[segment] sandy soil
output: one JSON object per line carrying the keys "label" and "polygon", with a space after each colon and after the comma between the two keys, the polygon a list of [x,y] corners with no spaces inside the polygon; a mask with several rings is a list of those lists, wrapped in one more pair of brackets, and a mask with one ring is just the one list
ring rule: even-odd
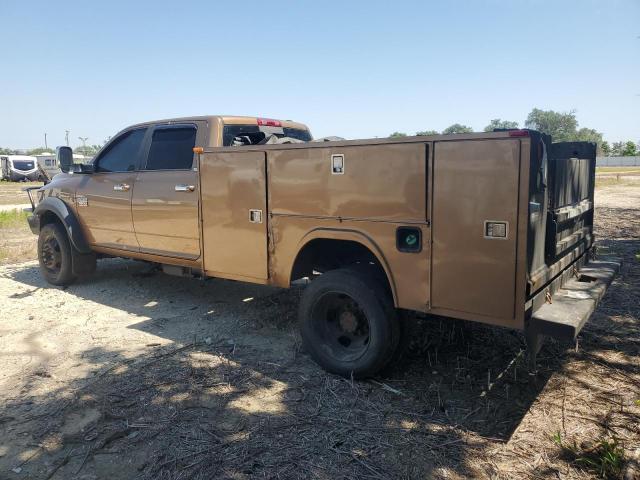
{"label": "sandy soil", "polygon": [[100,261],[97,274],[66,289],[52,288],[42,281],[35,262],[0,266],[0,479],[249,478],[599,478],[599,470],[584,459],[599,458],[603,439],[615,445],[616,457],[631,459],[640,445],[640,266],[640,187],[618,186],[597,191],[597,227],[601,251],[625,257],[623,270],[580,338],[579,347],[548,341],[540,355],[540,372],[534,379],[526,373],[522,338],[515,332],[464,322],[435,318],[417,320],[406,360],[375,380],[354,382],[323,373],[301,350],[294,320],[301,287],[286,291],[214,279],[205,282],[162,275],[144,263],[114,259]]}

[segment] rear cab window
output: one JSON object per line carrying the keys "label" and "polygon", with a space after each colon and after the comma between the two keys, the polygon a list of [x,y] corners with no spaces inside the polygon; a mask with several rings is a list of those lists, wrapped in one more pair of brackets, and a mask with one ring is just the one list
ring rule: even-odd
{"label": "rear cab window", "polygon": [[312,137],[308,129],[285,127],[277,127],[253,125],[230,124],[223,127],[223,146],[244,145],[254,145],[259,144],[265,140],[271,135],[275,135],[281,138],[288,137],[305,142],[311,141]]}
{"label": "rear cab window", "polygon": [[197,129],[195,125],[181,125],[179,126],[166,126],[156,127],[153,133],[145,170],[184,170],[191,169],[193,164],[194,154],[193,149],[195,145]]}

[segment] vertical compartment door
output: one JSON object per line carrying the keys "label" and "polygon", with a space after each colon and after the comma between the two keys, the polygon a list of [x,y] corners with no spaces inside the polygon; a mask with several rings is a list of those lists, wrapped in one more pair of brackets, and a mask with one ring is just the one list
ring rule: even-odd
{"label": "vertical compartment door", "polygon": [[432,238],[432,307],[476,315],[507,320],[514,319],[515,304],[516,248],[520,149],[519,140],[479,140],[465,141],[435,142],[434,151]]}
{"label": "vertical compartment door", "polygon": [[266,160],[264,152],[235,152],[231,153],[211,153],[203,154],[200,162],[203,234],[204,264],[205,270],[209,275],[250,280],[264,280],[268,279],[267,258],[267,217],[266,194]]}

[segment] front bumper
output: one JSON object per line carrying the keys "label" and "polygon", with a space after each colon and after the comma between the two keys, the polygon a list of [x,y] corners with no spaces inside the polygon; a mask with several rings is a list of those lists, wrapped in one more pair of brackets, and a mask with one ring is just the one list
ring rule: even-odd
{"label": "front bumper", "polygon": [[32,215],[27,216],[27,221],[31,230],[33,234],[38,235],[40,231],[40,216],[36,214],[32,214]]}
{"label": "front bumper", "polygon": [[575,339],[595,310],[598,303],[603,296],[621,265],[621,259],[611,258],[604,260],[587,260],[587,255],[584,256],[557,278],[545,289],[537,294],[533,300],[533,311],[528,327],[529,333],[549,336],[560,339]]}

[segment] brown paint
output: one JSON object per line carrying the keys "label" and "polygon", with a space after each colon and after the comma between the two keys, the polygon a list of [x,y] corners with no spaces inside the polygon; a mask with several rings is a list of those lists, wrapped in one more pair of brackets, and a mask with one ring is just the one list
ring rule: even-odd
{"label": "brown paint", "polygon": [[[502,132],[280,145],[221,147],[223,124],[257,124],[257,118],[213,116],[163,120],[130,127],[193,123],[199,127],[192,169],[180,171],[141,171],[113,174],[61,175],[44,189],[47,195],[86,195],[89,205],[75,207],[89,244],[98,252],[188,267],[211,276],[288,287],[297,254],[311,241],[326,239],[356,242],[367,248],[385,270],[397,307],[518,328],[524,327],[527,277],[527,237],[530,139]],[[421,231],[423,248],[417,253],[399,252],[396,243],[396,228],[409,225]],[[504,240],[484,238],[485,220],[507,221],[510,235]],[[538,285],[563,266],[553,265],[532,279]],[[332,155],[344,155],[344,172],[332,173]],[[131,183],[129,192],[113,192],[115,183]],[[176,192],[173,187],[180,184],[195,186],[193,191]],[[261,211],[261,222],[250,222],[250,210]],[[284,121],[283,127],[306,128],[303,124]]]}

